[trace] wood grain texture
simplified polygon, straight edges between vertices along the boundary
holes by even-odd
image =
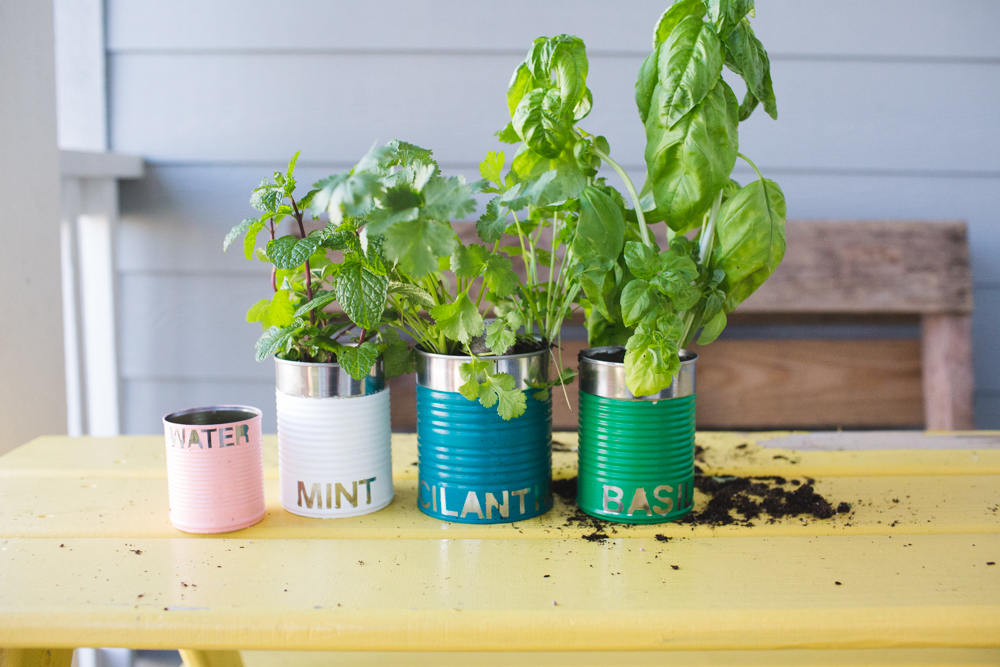
[[[924,401],[927,427],[931,429],[950,430],[968,430],[975,427],[973,398],[974,386],[972,363],[971,317],[958,315],[927,315],[922,318],[922,364]]]
[[[964,222],[888,221],[825,221],[789,222],[786,228],[787,249],[784,260],[770,279],[738,308],[738,312],[925,313],[951,313],[966,314],[972,312],[972,287],[966,226]]]

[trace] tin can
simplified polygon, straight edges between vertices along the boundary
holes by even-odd
[[[423,352],[417,349],[417,428],[419,463],[418,508],[427,515],[446,521],[481,524],[514,522],[540,515],[552,508],[551,475],[551,395],[544,400],[537,400],[527,382],[548,381],[549,349],[523,354],[478,358],[493,362],[495,372],[513,375],[517,389],[527,390],[527,406],[524,415],[505,422],[494,408],[484,408],[479,402],[466,399],[457,389],[463,384],[459,369],[469,358]]]
[[[279,492],[282,508],[294,514],[315,518],[333,518],[359,516],[382,509],[392,501],[394,494],[391,453],[390,393],[384,378],[384,362],[379,359],[368,376],[356,381],[335,363],[324,364],[290,361],[276,358],[276,398],[279,453]]]
[[[624,346],[586,348],[580,354],[578,505],[585,513],[602,519],[624,523],[646,524],[668,522],[682,517],[691,511],[693,502],[695,419],[695,366],[698,355],[681,350],[681,367],[670,387],[654,395],[637,397],[630,392],[625,381]]]
[[[190,409],[166,415],[163,420],[166,441],[169,517],[172,524],[179,530],[190,533],[221,533],[245,528],[260,521],[265,514],[261,420],[261,411],[252,407],[236,405],[225,405]]]

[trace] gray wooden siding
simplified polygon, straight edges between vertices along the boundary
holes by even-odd
[[[143,181],[123,184],[119,243],[121,342],[125,433],[157,432],[163,412],[206,402],[243,401],[266,407],[273,401],[272,366],[253,362],[252,345],[260,329],[243,321],[244,309],[267,292],[266,268],[220,248],[229,226],[253,213],[246,202],[249,189],[301,148],[303,182],[348,166],[375,142],[397,137],[434,148],[446,171],[472,177],[484,152],[500,147],[491,135],[507,121],[503,94],[508,78],[535,36],[563,32],[578,34],[588,43],[595,108],[583,126],[608,136],[614,154],[641,183],[643,137],[631,97],[635,74],[649,47],[650,27],[667,3],[635,0],[625,3],[568,1],[481,3],[454,1],[284,2],[279,10],[265,2],[148,2],[109,0],[107,9],[110,134],[112,150],[143,155],[152,163]],[[974,345],[978,426],[1000,428],[1000,112],[1000,43],[991,33],[1000,22],[1000,2],[758,0],[755,28],[771,54],[781,119],[777,123],[759,113],[741,128],[741,149],[784,187],[792,218],[959,218],[969,221],[975,286]],[[747,181],[751,172],[740,167],[736,177]]]

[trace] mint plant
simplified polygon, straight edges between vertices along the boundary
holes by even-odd
[[[253,305],[246,315],[247,322],[259,322],[264,331],[255,348],[258,362],[273,354],[287,360],[325,363],[336,362],[354,379],[361,379],[371,371],[380,353],[383,357],[388,378],[411,371],[410,347],[389,324],[386,308],[389,292],[399,287],[386,260],[380,239],[367,239],[363,233],[363,221],[345,216],[320,229],[305,233],[306,215],[315,220],[324,209],[316,203],[328,197],[328,178],[297,199],[294,172],[299,153],[295,153],[285,172],[276,172],[253,191],[250,203],[261,215],[243,221],[229,232],[224,242],[224,251],[242,234],[245,257],[271,263],[272,296]],[[258,234],[266,228],[269,239],[264,249],[257,246]],[[330,250],[342,251],[342,260],[336,263],[327,256]],[[344,314],[329,312],[326,308],[339,301]],[[290,233],[279,235],[280,224],[288,220]]]

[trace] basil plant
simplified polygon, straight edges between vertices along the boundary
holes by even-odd
[[[680,367],[679,351],[693,342],[704,345],[714,341],[727,325],[727,316],[771,275],[784,256],[786,204],[778,183],[764,178],[750,159],[738,152],[738,127],[760,104],[771,117],[778,118],[767,53],[750,26],[754,0],[679,0],[662,15],[653,33],[653,51],[641,66],[635,88],[636,105],[645,130],[647,178],[638,198],[625,172],[605,157],[622,177],[632,197],[641,239],[626,241],[614,273],[606,275],[601,294],[589,294],[588,326],[590,345],[625,344],[626,382],[634,395],[649,395],[668,388]],[[751,165],[758,178],[743,187],[730,177],[738,157]],[[725,66],[741,77],[747,89],[742,104],[721,75]],[[666,222],[668,247],[660,249],[646,227],[657,222]]]

